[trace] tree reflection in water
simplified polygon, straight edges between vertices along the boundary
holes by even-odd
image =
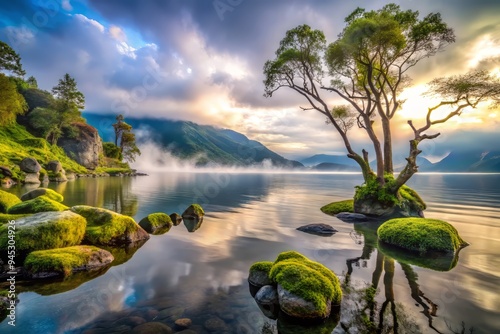
[[[346,293],[342,306],[343,312],[341,323],[342,329],[347,332],[378,333],[421,333],[422,331],[416,321],[407,312],[402,304],[397,303],[394,291],[394,277],[396,262],[400,265],[408,282],[412,297],[423,309],[422,314],[427,318],[428,327],[437,333],[443,333],[434,326],[433,319],[438,316],[438,305],[425,295],[418,283],[418,275],[409,264],[420,265],[435,270],[444,271],[452,269],[458,261],[458,256],[453,257],[433,256],[428,257],[420,263],[419,257],[399,251],[383,245],[379,245],[376,234],[379,224],[371,222],[369,223],[354,223],[354,230],[351,234],[352,239],[358,244],[363,236],[364,243],[361,256],[346,260],[347,270],[343,284],[343,288]],[[372,274],[371,284],[357,288],[351,280],[351,276],[355,267],[367,267],[367,261],[376,253],[375,267]],[[385,299],[380,306],[375,299],[383,273],[383,278],[382,282]]]

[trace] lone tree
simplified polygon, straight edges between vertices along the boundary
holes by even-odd
[[[361,168],[365,183],[357,188],[354,198],[354,211],[362,213],[378,215],[421,215],[425,205],[414,191],[404,185],[418,170],[416,158],[421,152],[418,147],[420,142],[438,137],[440,133],[428,133],[431,127],[459,115],[467,107],[475,108],[482,102],[498,103],[500,96],[500,80],[484,71],[475,71],[456,77],[435,79],[430,84],[430,93],[443,99],[439,104],[428,109],[424,124],[419,127],[412,120],[407,121],[415,136],[411,139],[407,163],[402,172],[394,179],[391,121],[403,104],[399,94],[411,83],[407,72],[422,60],[436,54],[455,41],[454,32],[442,19],[439,13],[432,13],[420,19],[418,11],[402,10],[396,4],[389,4],[377,11],[368,11],[358,8],[345,18],[346,25],[336,41],[328,45],[322,31],[312,29],[307,25],[301,25],[287,32],[276,52],[276,59],[265,62],[264,71],[265,96],[270,97],[282,87],[291,88],[306,99],[309,105],[305,110],[314,110],[324,115],[340,135],[347,151],[347,156],[355,160]],[[371,141],[377,165],[374,172],[370,167],[368,153],[364,148],[360,154],[354,150],[348,135],[349,130],[355,125],[364,130]],[[345,101],[347,105],[331,106],[324,96],[329,93],[334,93]],[[448,113],[445,117],[435,116],[435,111],[446,108]],[[378,134],[375,127],[381,125],[382,139]]]
[[[136,146],[136,142],[135,135],[132,131],[132,126],[124,121],[124,116],[120,114],[116,118],[117,122],[113,126],[115,134],[115,146],[119,148],[120,152],[120,156],[125,160],[131,162],[135,161],[136,156],[141,155],[140,149]]]
[[[11,72],[20,77],[22,77],[26,74],[21,64],[21,58],[9,45],[4,42],[0,41],[0,70],[6,70]]]

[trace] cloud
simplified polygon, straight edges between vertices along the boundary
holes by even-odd
[[[105,1],[89,0],[83,11],[80,3],[67,1],[56,2],[57,8],[45,2],[23,0],[4,3],[0,17],[0,39],[20,41],[16,45],[28,74],[36,76],[41,87],[49,90],[66,72],[74,76],[86,98],[88,112],[123,113],[128,117],[155,117],[186,120],[232,128],[262,142],[280,153],[300,155],[344,150],[339,137],[319,113],[304,112],[298,107],[308,105],[302,97],[290,91],[281,90],[271,98],[263,98],[262,68],[265,61],[271,58],[287,30],[303,23],[324,31],[329,41],[333,41],[344,26],[343,18],[358,6],[376,10],[387,2],[378,0],[370,3],[360,0],[348,2],[320,0],[232,1],[220,0],[230,6],[222,14],[214,6],[214,1],[185,0],[181,2],[169,0],[134,1],[112,0]],[[441,12],[445,21],[456,28],[457,43],[448,47],[447,51],[423,62],[410,73],[417,88],[436,76],[461,73],[473,66],[498,68],[499,28],[496,15],[500,7],[497,0],[478,0],[473,3],[464,0],[420,1],[401,0],[396,2],[404,9],[417,9],[424,15],[433,11]],[[480,126],[490,128],[498,125],[495,118],[483,112],[470,114],[466,124],[449,123],[448,128],[463,127],[472,131]],[[405,142],[409,133],[404,112],[395,125],[394,137]],[[353,139],[355,147],[367,147],[366,136],[355,131]],[[335,102],[334,94],[326,97]],[[472,123],[483,119],[481,124]]]

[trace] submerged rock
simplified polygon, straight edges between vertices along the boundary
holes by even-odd
[[[176,320],[175,321],[175,326],[177,330],[183,330],[189,328],[192,324],[192,320],[188,318],[181,318]]]
[[[71,211],[83,216],[87,221],[87,228],[85,234],[84,241],[93,245],[108,245],[113,246],[126,244],[149,239],[149,234],[130,217],[105,209],[82,205],[72,207]]]
[[[35,278],[45,278],[59,276],[70,276],[73,272],[94,270],[109,265],[114,259],[111,253],[105,250],[92,246],[74,246],[69,247],[46,250],[35,251],[29,254],[24,263],[25,268],[28,272],[30,277]]]
[[[343,221],[348,222],[362,222],[368,220],[368,218],[367,216],[363,214],[346,212],[341,212],[336,215],[337,218]]]
[[[330,236],[338,232],[336,229],[329,225],[325,224],[307,224],[309,225],[302,226],[297,228],[297,230],[307,233],[323,236]]]

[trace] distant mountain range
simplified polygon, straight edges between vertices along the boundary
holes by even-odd
[[[433,163],[423,157],[417,157],[417,163],[420,172],[483,172],[496,173],[500,172],[500,151],[486,151],[454,150],[439,162]],[[353,160],[345,156],[335,155],[318,154],[302,160],[301,161],[304,165],[310,167],[315,170],[343,171],[358,170],[357,165]],[[405,163],[395,164],[395,171],[400,171],[404,168]],[[371,161],[372,169],[376,167],[376,161]]]
[[[270,150],[258,141],[251,140],[244,135],[235,131],[197,124],[192,122],[167,120],[163,119],[140,119],[126,118],[125,121],[130,124],[138,135],[138,143],[150,141],[167,150],[172,154],[182,159],[194,159],[198,166],[202,166],[214,164],[219,165],[249,166],[261,164],[266,161],[271,162],[274,167],[299,168],[303,166],[300,162],[289,160]],[[116,121],[113,115],[86,114],[84,116],[89,124],[97,128],[104,141],[114,141],[114,135],[112,124]]]

